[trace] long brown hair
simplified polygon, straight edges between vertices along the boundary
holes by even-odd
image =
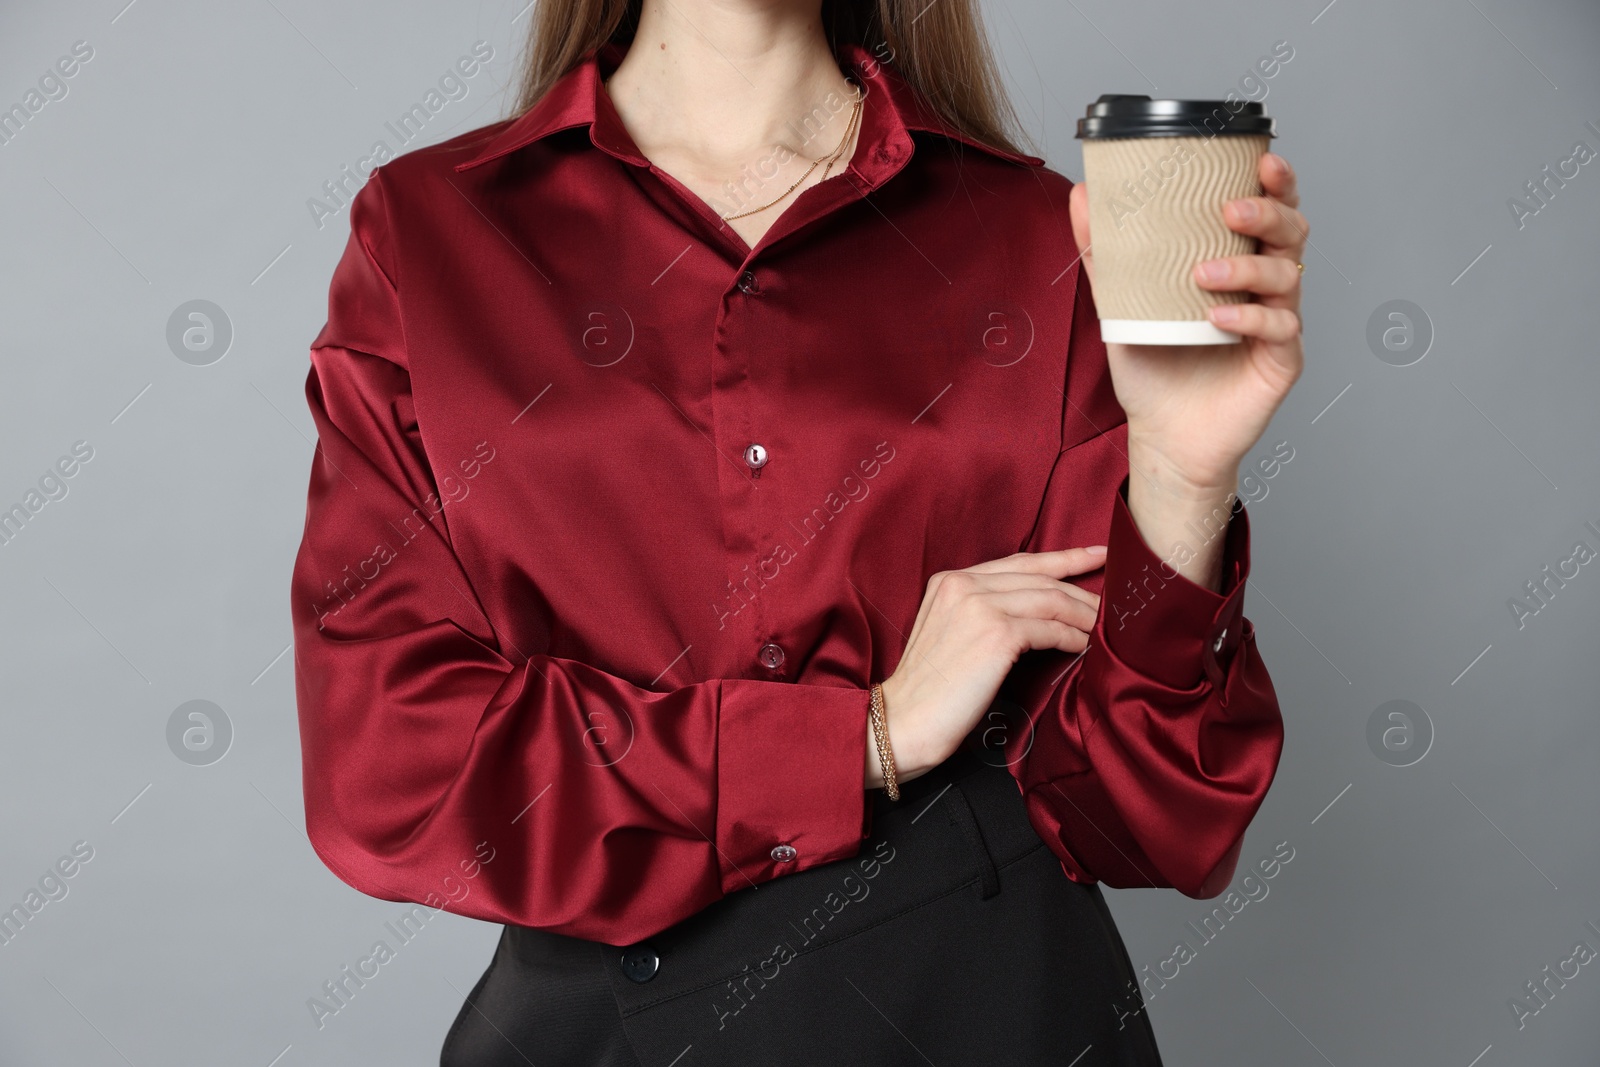
[[[1006,94],[974,0],[823,0],[823,24],[836,55],[842,42],[855,42],[892,66],[951,127],[977,141],[1012,152],[1023,152],[1011,138],[1020,123]],[[642,0],[540,0],[533,15],[516,115],[530,109],[556,81],[590,51],[609,41],[628,46],[637,30]]]

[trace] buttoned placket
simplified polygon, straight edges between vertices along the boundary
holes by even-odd
[[[760,495],[762,473],[782,470],[783,458],[772,454],[765,427],[754,425],[752,353],[763,332],[761,321],[774,299],[781,300],[786,287],[763,263],[772,248],[829,214],[866,197],[906,165],[915,149],[908,130],[896,120],[887,92],[854,65],[853,79],[866,90],[855,154],[840,175],[804,189],[792,199],[752,247],[708,204],[671,175],[644,157],[627,134],[603,86],[597,96],[597,120],[590,128],[591,141],[600,149],[647,172],[667,197],[651,196],[660,204],[673,206],[731,266],[714,325],[710,437],[720,453],[737,461],[717,466],[731,591],[738,598],[754,562],[775,547],[770,541],[781,524],[774,494]],[[750,628],[752,676],[779,680],[795,676],[782,640],[782,627],[768,620],[777,611],[765,595],[757,595],[739,614]],[[774,849],[774,859],[786,854],[784,845]]]
[[[713,327],[710,437],[720,455],[734,461],[717,465],[730,591],[736,598],[753,563],[775,547],[771,540],[781,525],[776,493],[760,494],[762,473],[781,479],[785,456],[773,454],[767,427],[752,424],[754,392],[751,357],[764,332],[762,321],[787,292],[784,280],[764,265],[771,249],[829,214],[867,197],[907,164],[915,149],[909,132],[897,116],[887,88],[876,86],[857,64],[852,69],[855,81],[866,90],[855,153],[843,172],[797,193],[752,247],[705,201],[643,156],[627,134],[608,96],[598,85],[596,119],[589,129],[594,146],[648,173],[653,180],[639,183],[657,204],[682,218],[693,233],[697,229],[730,268]],[[753,649],[749,676],[774,680],[792,679],[797,673],[782,643],[782,625],[769,622],[769,616],[782,614],[766,595],[758,595],[739,612]],[[789,867],[799,856],[796,847],[780,840],[771,846],[769,859],[780,868]]]

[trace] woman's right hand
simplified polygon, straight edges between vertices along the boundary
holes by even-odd
[[[990,706],[1007,674],[1023,651],[1052,648],[1082,653],[1098,613],[1101,597],[1060,579],[1096,570],[1104,564],[1105,545],[1037,553],[1018,553],[960,570],[932,574],[904,652],[894,672],[882,683],[890,746],[899,782],[921,776],[951,756]],[[867,737],[866,787],[878,788],[885,784],[870,728]]]

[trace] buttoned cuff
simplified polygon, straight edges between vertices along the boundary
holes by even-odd
[[[1242,508],[1205,526],[1191,526],[1190,551],[1215,537],[1224,537],[1220,592],[1214,592],[1183,576],[1150,548],[1140,533],[1126,502],[1127,477],[1116,491],[1108,537],[1102,611],[1097,624],[1100,639],[1115,658],[1143,676],[1176,690],[1194,689],[1203,679],[1222,690],[1229,663],[1244,634],[1243,599],[1249,568],[1249,533],[1247,511]]]
[[[716,841],[723,893],[730,893],[773,878],[856,855],[868,833],[870,808],[866,801],[864,782],[870,693],[865,689],[725,678],[720,685]]]

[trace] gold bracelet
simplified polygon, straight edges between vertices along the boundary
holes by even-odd
[[[895,763],[888,736],[885,705],[881,683],[874,683],[871,688],[871,697],[869,715],[884,780],[884,788],[890,800],[898,801],[900,797]]]

